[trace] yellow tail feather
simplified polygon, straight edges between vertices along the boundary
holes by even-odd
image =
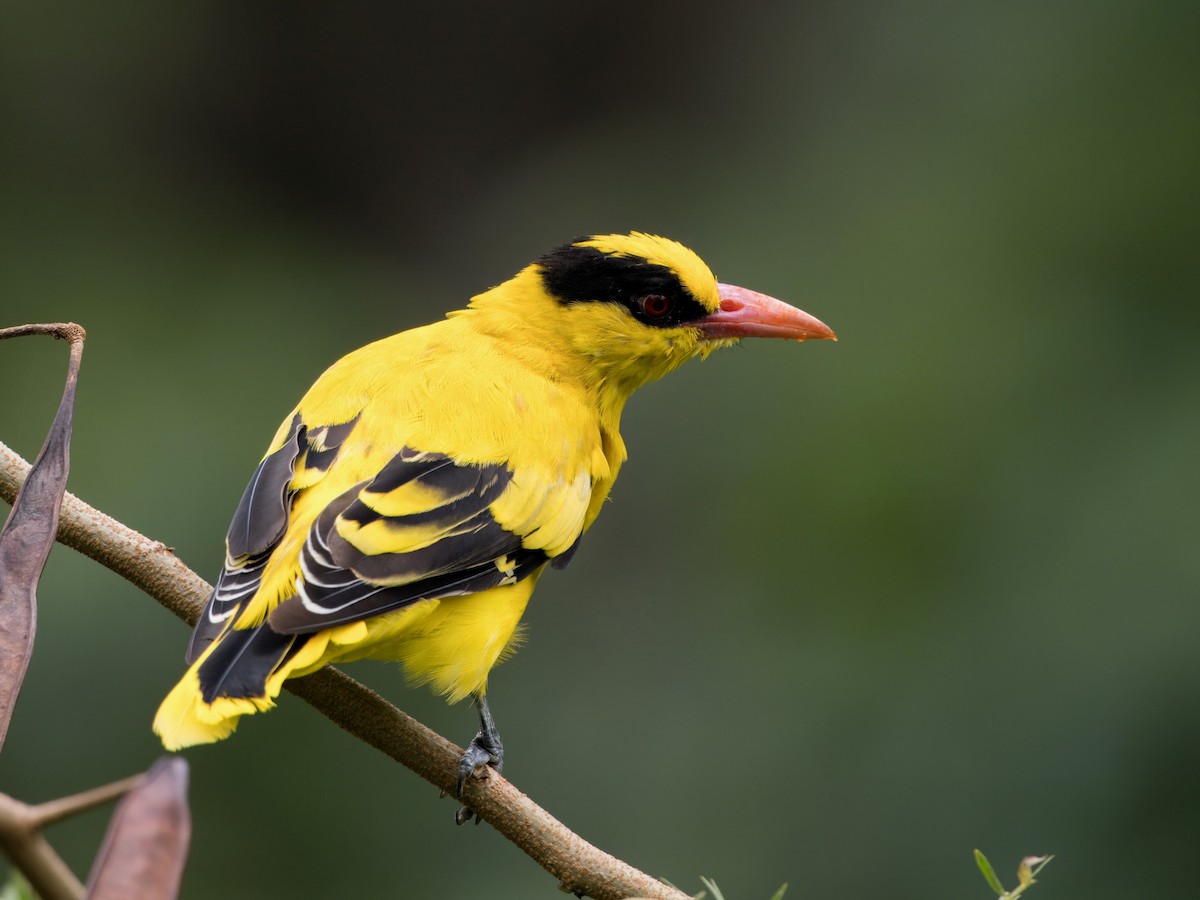
[[[174,751],[198,744],[211,743],[227,737],[235,731],[241,715],[268,709],[274,705],[270,698],[216,698],[212,704],[205,703],[201,695],[196,662],[163,701],[158,710],[153,723],[153,730],[162,740],[166,749]]]

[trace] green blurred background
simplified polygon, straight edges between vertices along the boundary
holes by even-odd
[[[1194,854],[1200,839],[1200,546],[1197,207],[1200,184],[1200,5],[1186,2],[839,3],[335,4],[124,2],[7,4],[0,36],[0,325],[74,319],[87,327],[70,488],[91,503],[170,546],[208,579],[217,574],[228,517],[278,422],[325,365],[371,339],[433,319],[575,234],[641,228],[693,245],[723,278],[791,300],[837,328],[838,345],[753,344],[689,367],[634,399],[623,425],[632,460],[570,570],[547,577],[529,611],[529,645],[491,680],[512,780],[588,840],[691,891],[710,874],[732,900],[763,898],[786,880],[794,897],[988,897],[969,854],[981,846],[1007,879],[1024,853],[1058,853],[1035,897],[1195,897]],[[286,696],[275,713],[244,722],[234,740],[189,751],[195,833],[184,897],[558,897],[553,880],[487,827],[456,829],[434,790]],[[0,788],[33,802],[138,772],[161,752],[148,727],[158,700],[180,674],[188,629],[112,573],[60,546],[42,580],[38,644],[0,767]],[[49,424],[66,369],[63,346],[31,338],[0,345],[0,439],[31,458]],[[474,732],[472,713],[406,687],[396,668],[365,662],[350,672],[460,744]],[[54,828],[51,838],[82,875],[97,848],[107,811]]]

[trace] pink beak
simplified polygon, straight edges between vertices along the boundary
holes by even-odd
[[[717,311],[694,323],[705,340],[750,337],[770,337],[797,340],[822,339],[837,340],[836,334],[825,324],[813,316],[784,302],[760,293],[732,285],[718,284],[720,305]]]

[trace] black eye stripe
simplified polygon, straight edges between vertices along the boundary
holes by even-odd
[[[547,290],[562,303],[607,302],[623,305],[637,319],[648,325],[670,327],[703,318],[710,312],[691,295],[672,271],[666,267],[650,263],[643,259],[615,256],[593,248],[566,244],[536,260]],[[645,298],[655,296],[666,298],[669,308],[657,315],[642,304]]]
[[[594,248],[564,245],[537,260],[546,288],[561,301],[567,303],[601,301],[629,303],[644,295],[680,293],[683,289],[676,276],[667,268],[649,263],[645,260],[611,255]]]

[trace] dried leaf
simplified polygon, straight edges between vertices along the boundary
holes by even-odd
[[[148,772],[143,782],[124,797],[114,813],[103,845],[96,859],[89,879],[86,900],[170,900],[177,897],[187,857],[191,830],[191,819],[186,797],[188,778],[187,763],[181,756],[162,757]]]
[[[54,540],[69,467],[69,449],[78,372],[85,334],[82,328],[73,324],[23,326],[0,330],[0,339],[27,334],[50,334],[71,341],[71,352],[67,380],[56,416],[45,441],[0,533],[0,743],[2,747],[32,651],[36,625],[36,587]]]
[[[1052,856],[1028,856],[1022,859],[1018,869],[1018,876],[1019,882],[1022,888],[1029,886],[1036,882],[1036,875],[1052,858]]]

